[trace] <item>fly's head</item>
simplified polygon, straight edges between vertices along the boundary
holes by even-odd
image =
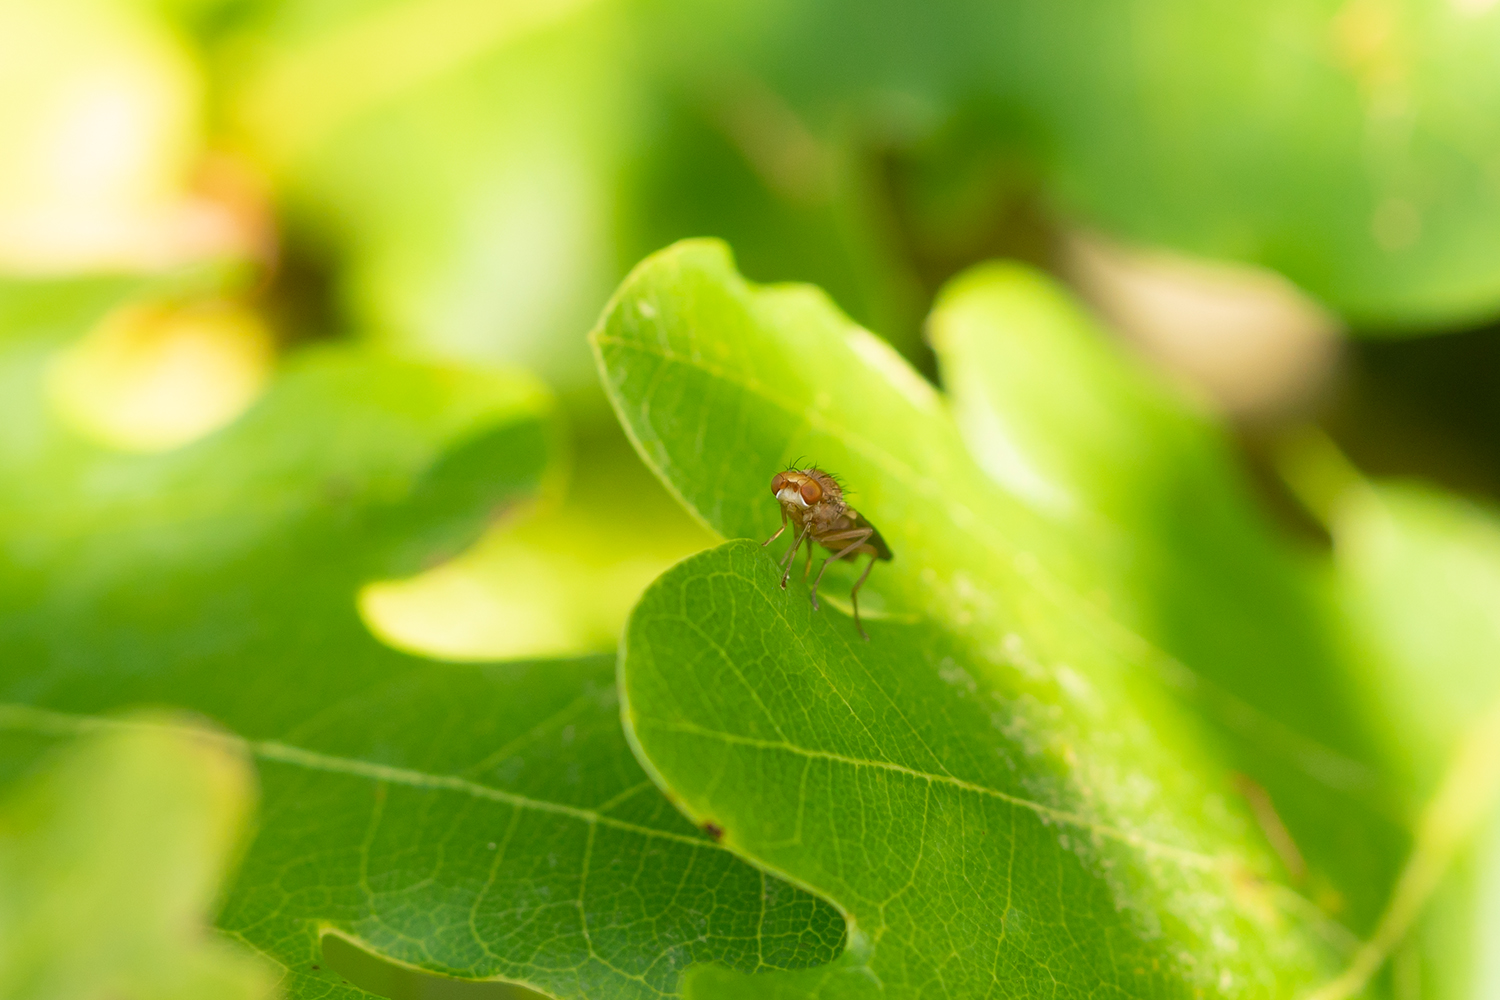
[[[830,507],[842,507],[842,491],[836,481],[829,475],[815,468],[802,469],[790,469],[776,474],[772,480],[771,491],[785,510],[800,522],[807,513],[821,511]]]

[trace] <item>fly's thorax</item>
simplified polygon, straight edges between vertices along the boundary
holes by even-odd
[[[808,518],[812,523],[814,530],[819,532],[835,530],[845,518],[846,506],[840,501],[824,500],[810,508],[807,513]]]

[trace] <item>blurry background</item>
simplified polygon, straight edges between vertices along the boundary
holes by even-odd
[[[1236,420],[1253,444],[1287,424],[1316,416],[1370,472],[1418,471],[1473,490],[1500,489],[1490,321],[1500,308],[1500,27],[1486,0],[1298,2],[1203,5],[1181,0],[1116,3],[695,3],[661,0],[3,0],[0,12],[0,269],[16,278],[147,271],[164,277],[162,299],[113,317],[58,370],[54,396],[75,425],[124,448],[171,448],[224,423],[252,401],[279,353],[314,338],[362,338],[399,353],[528,366],[562,395],[575,442],[574,477],[547,508],[500,526],[475,552],[419,581],[391,582],[365,593],[364,613],[390,642],[451,657],[479,657],[608,647],[637,590],[664,566],[707,541],[636,466],[605,409],[583,338],[616,282],[642,256],[686,235],[724,236],[754,279],[814,281],[931,375],[920,324],[941,282],[978,259],[1015,256],[1062,274],[1128,338]]]
[[[108,317],[53,369],[52,400],[76,429],[114,447],[145,452],[176,447],[230,421],[255,399],[281,355],[313,340],[358,338],[399,354],[529,367],[559,393],[572,442],[571,475],[534,509],[512,514],[465,555],[413,578],[372,583],[360,597],[366,621],[394,646],[465,660],[611,648],[633,599],[666,565],[711,542],[639,465],[603,400],[584,338],[613,288],[641,257],[683,236],[722,236],[752,279],[813,281],[932,377],[922,322],[941,283],[977,260],[1019,257],[1062,276],[1126,339],[1234,422],[1253,466],[1266,467],[1283,430],[1315,420],[1368,473],[1418,473],[1473,494],[1500,495],[1500,335],[1500,17],[1492,0],[1112,0],[864,0],[0,0],[0,274],[28,283],[89,274],[153,275],[153,294]],[[1267,499],[1317,540],[1267,473]]]

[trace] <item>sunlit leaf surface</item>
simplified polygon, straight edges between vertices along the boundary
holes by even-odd
[[[865,645],[840,610],[810,611],[800,584],[782,593],[771,554],[735,541],[673,569],[642,600],[628,630],[622,668],[628,723],[645,761],[693,817],[724,829],[725,842],[758,862],[828,895],[851,919],[850,948],[837,967],[763,981],[706,973],[694,983],[704,996],[822,989],[821,995],[1024,995],[1037,988],[1083,997],[1103,982],[1128,995],[1293,995],[1337,966],[1313,906],[1276,882],[1276,865],[1239,797],[1190,724],[1163,693],[1162,656],[1069,589],[1082,570],[1053,527],[990,481],[970,457],[942,398],[880,343],[807,288],[751,288],[736,273],[720,244],[683,243],[643,263],[619,293],[593,337],[613,403],[642,453],[687,505],[724,536],[767,538],[778,522],[768,480],[800,454],[841,475],[897,555],[871,578],[881,616]]]
[[[1364,681],[1336,626],[1338,608],[1324,569],[1309,553],[1299,553],[1273,530],[1235,462],[1226,433],[1183,395],[1132,357],[1053,281],[1018,265],[984,265],[962,275],[946,289],[928,325],[957,421],[975,459],[998,484],[1052,525],[1060,538],[1079,549],[1080,589],[1184,666],[1175,689],[1214,729],[1234,765],[1287,873],[1327,910],[1359,933],[1373,926],[1405,849],[1405,806],[1370,718],[1356,707]]]

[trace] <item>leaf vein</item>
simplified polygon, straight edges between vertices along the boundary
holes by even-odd
[[[256,758],[308,769],[419,789],[450,791],[512,806],[518,809],[549,813],[650,838],[668,840],[701,849],[728,851],[709,839],[647,827],[601,814],[597,810],[539,799],[498,789],[463,778],[321,753],[274,741],[257,741],[197,727],[65,713],[10,703],[0,705],[0,730],[24,730],[58,736],[72,736],[108,728],[144,728],[186,731],[202,739],[238,747]]]
[[[1079,814],[1056,808],[951,775],[936,774],[892,762],[858,758],[831,751],[815,750],[782,741],[767,740],[714,730],[682,722],[657,722],[658,726],[667,730],[719,740],[726,743],[768,750],[776,750],[853,767],[883,770],[928,782],[947,785],[968,792],[999,800],[1030,811],[1046,819],[1076,827],[1105,838],[1120,842],[1149,853],[1172,859],[1186,867],[1202,870],[1218,870],[1224,867],[1223,860],[1186,848],[1162,843],[1110,825],[1096,823]]]

